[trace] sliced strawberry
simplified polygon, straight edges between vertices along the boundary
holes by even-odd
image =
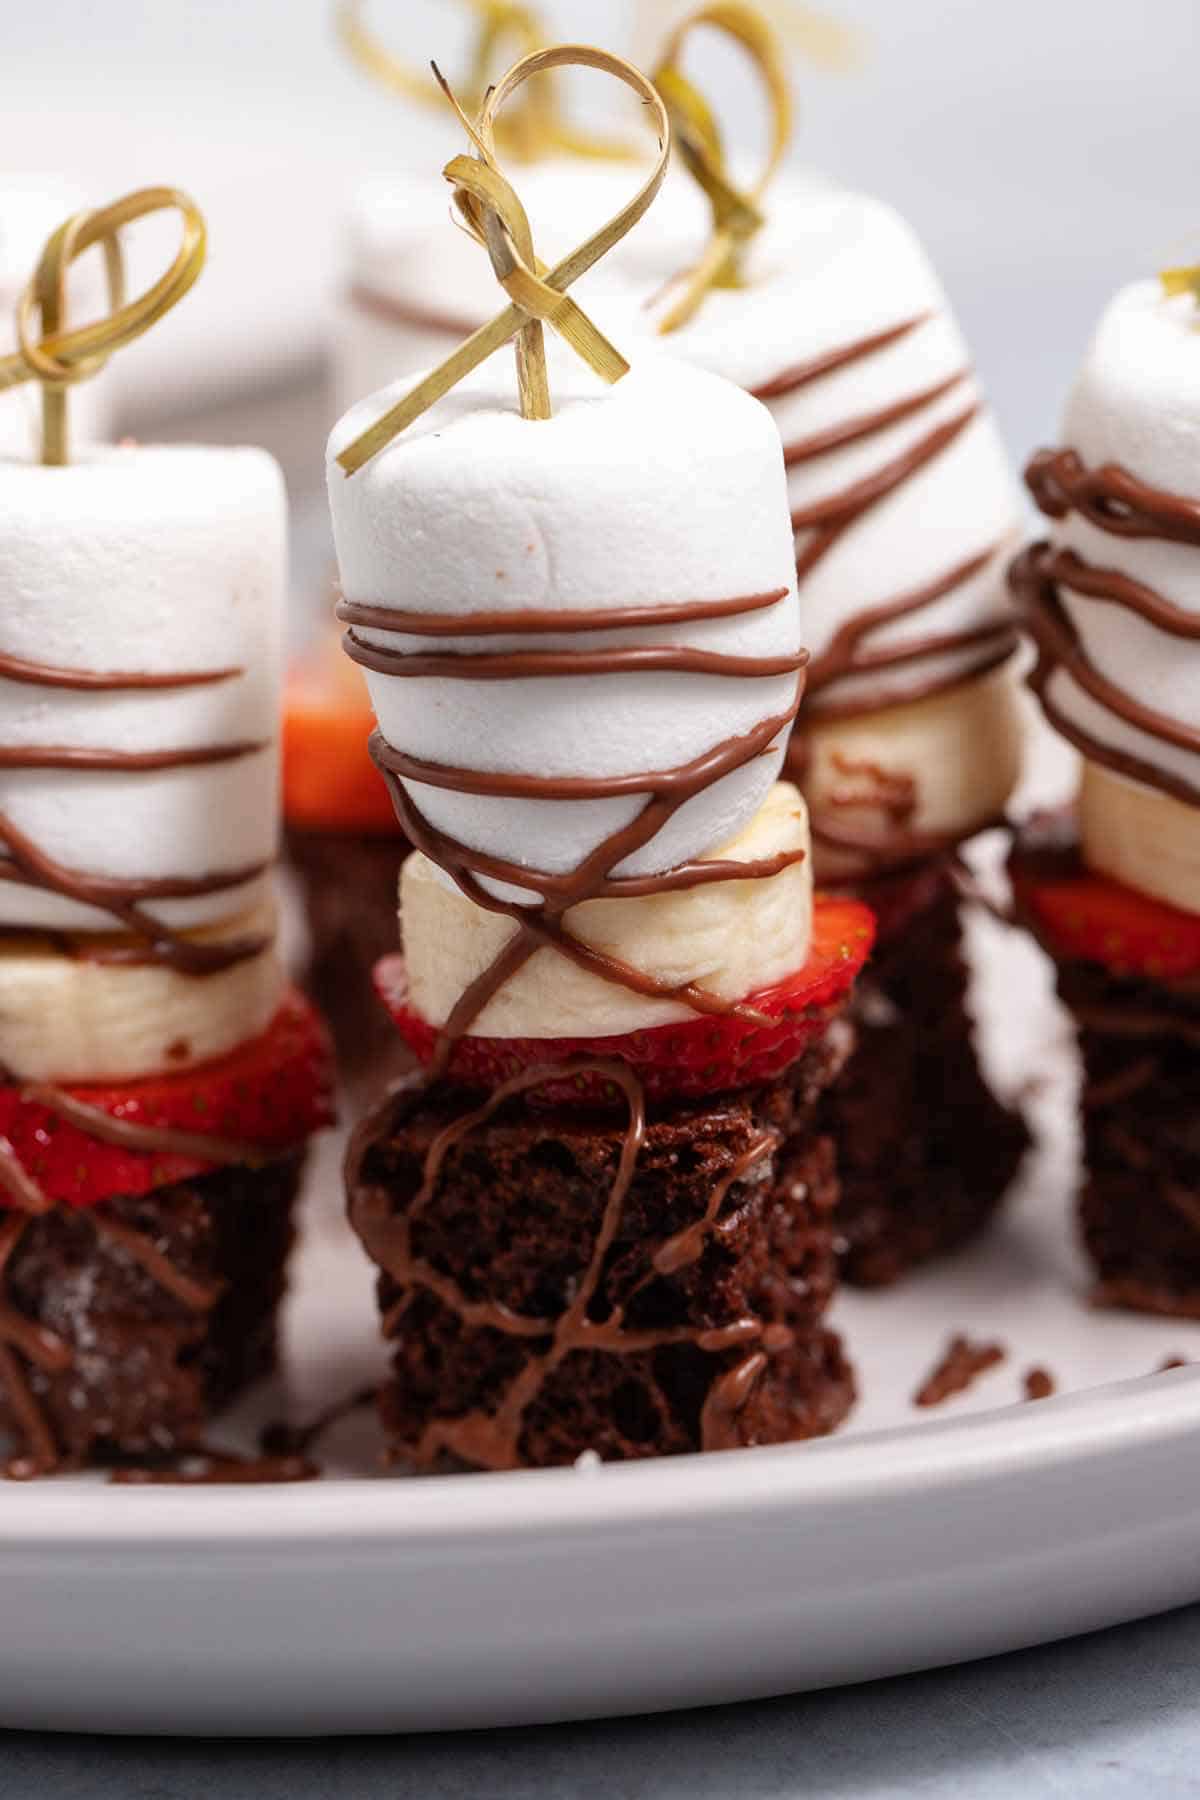
[[[1048,877],[1020,865],[1019,859],[1012,870],[1018,904],[1029,914],[1052,953],[1062,959],[1096,962],[1118,976],[1166,980],[1178,979],[1200,972],[1200,914],[1188,913],[1141,894],[1106,877],[1085,873]]]
[[[456,1044],[447,1074],[470,1085],[490,1089],[531,1067],[589,1058],[618,1058],[637,1070],[651,1098],[703,1096],[778,1077],[822,1034],[842,1004],[874,945],[873,914],[858,901],[817,897],[810,955],[803,968],[787,980],[749,996],[747,1003],[771,1021],[765,1025],[730,1016],[703,1016],[623,1035],[588,1038],[507,1038],[465,1037]],[[403,956],[383,958],[374,971],[376,988],[410,1048],[424,1066],[433,1059],[439,1032],[411,1007]],[[607,1085],[600,1075],[582,1073],[540,1086],[531,1097],[546,1105],[604,1097]]]
[[[397,835],[401,834],[384,779],[370,758],[367,743],[376,723],[363,676],[340,648],[340,635],[330,633],[317,649],[293,669],[287,682],[282,739],[284,811],[288,825],[314,831]]]
[[[309,1134],[332,1122],[332,1061],[324,1027],[306,999],[292,991],[265,1033],[219,1060],[187,1072],[119,1085],[74,1084],[59,1091],[119,1121],[252,1147],[265,1157],[302,1142]],[[55,1203],[84,1208],[117,1194],[134,1195],[213,1171],[224,1160],[193,1153],[146,1151],[106,1142],[13,1085],[0,1086],[0,1134],[45,1196]]]

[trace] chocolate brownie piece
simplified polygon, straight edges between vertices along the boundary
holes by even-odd
[[[293,1233],[292,1214],[304,1158],[296,1155],[255,1168],[231,1167],[139,1197],[117,1197],[90,1209],[57,1208],[37,1216],[0,1211],[0,1431],[10,1433],[18,1450],[10,1471],[17,1474],[110,1459],[117,1453],[155,1454],[196,1443],[213,1413],[274,1364],[277,1315]]]
[[[639,1142],[630,1109],[569,1112],[537,1106],[536,1094],[516,1097],[460,1133],[481,1098],[448,1088],[400,1087],[358,1128],[347,1163],[351,1220],[380,1269],[379,1298],[395,1361],[381,1404],[392,1459],[430,1467],[562,1464],[589,1450],[616,1459],[804,1438],[834,1429],[853,1402],[853,1376],[824,1318],[837,1280],[832,1226],[837,1193],[832,1147],[814,1126],[817,1098],[840,1064],[844,1049],[831,1036],[809,1051],[785,1080],[711,1101],[653,1108]],[[630,1180],[620,1195],[622,1159]]]
[[[1077,1022],[1084,1072],[1082,1099],[1086,1175],[1080,1198],[1080,1223],[1085,1246],[1098,1275],[1097,1302],[1149,1312],[1200,1318],[1200,986],[1174,988],[1144,980],[1117,978],[1096,964],[1073,962],[1060,966],[1058,990]]]
[[[369,1084],[371,1091],[412,1065],[404,1046],[371,983],[376,962],[399,949],[398,894],[399,870],[409,847],[402,835],[336,834],[288,829],[285,850],[301,891],[309,933],[309,957],[300,982],[328,1023],[333,1036],[340,1079],[353,1095]]]
[[[919,1263],[963,1245],[986,1226],[1010,1186],[1031,1140],[1023,1120],[998,1100],[984,1079],[976,1053],[967,1005],[968,975],[962,948],[961,903],[948,864],[874,884],[882,934],[875,956],[857,983],[850,1010],[859,1043],[843,1074],[823,1098],[819,1122],[837,1146],[841,1200],[837,1216],[844,1279],[862,1286],[889,1285]]]

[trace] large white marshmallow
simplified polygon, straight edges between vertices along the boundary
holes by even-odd
[[[282,478],[272,457],[253,449],[113,447],[87,451],[64,469],[0,461],[0,656],[72,671],[157,673],[238,670],[232,679],[195,687],[90,692],[0,677],[0,745],[142,752],[254,743],[265,747],[235,760],[155,771],[0,768],[0,811],[47,856],[73,870],[110,879],[194,879],[269,862],[277,841],[278,739],[286,546],[286,506]],[[58,895],[0,880],[0,924],[57,929],[113,929],[110,915]],[[266,883],[260,878],[198,898],[154,901],[150,910],[169,924],[195,926],[219,922],[264,899]]]
[[[57,178],[5,177],[0,180],[0,356],[17,349],[16,309],[48,238],[84,201],[78,192]],[[40,387],[34,382],[0,392],[0,457],[36,457],[40,430]],[[76,444],[99,441],[109,435],[111,424],[108,381],[104,374],[73,386],[68,402],[71,436]],[[106,313],[107,291],[99,249],[93,249],[73,265],[68,280],[68,322],[82,325]]]
[[[816,658],[856,614],[926,586],[990,549],[996,551],[982,571],[934,605],[871,635],[869,648],[889,647],[993,622],[1006,611],[1004,572],[1021,529],[1022,502],[996,428],[970,373],[970,356],[935,272],[913,231],[893,209],[869,196],[812,187],[798,191],[782,187],[767,195],[768,226],[753,246],[744,287],[711,292],[691,323],[665,337],[655,336],[663,310],[628,304],[624,319],[601,307],[598,317],[616,336],[629,332],[754,391],[827,354],[919,317],[924,322],[892,343],[768,402],[786,449],[920,395],[959,374],[967,375],[939,398],[883,430],[789,468],[790,507],[797,512],[838,495],[901,456],[934,429],[977,402],[980,412],[947,448],[857,521],[802,581],[800,599],[804,637]],[[977,648],[899,665],[839,683],[829,699],[909,698],[935,678],[950,677],[979,660]],[[805,709],[810,721],[819,716],[822,696],[813,693]],[[796,549],[802,553],[810,534],[801,532]]]
[[[1090,468],[1115,463],[1142,482],[1200,502],[1200,335],[1196,303],[1190,296],[1166,298],[1158,281],[1142,281],[1118,292],[1103,316],[1066,407],[1062,440]],[[1058,591],[1088,660],[1103,677],[1139,703],[1193,728],[1200,719],[1200,640],[1167,633],[1125,608],[1080,595],[1064,584]],[[1200,617],[1200,549],[1151,537],[1128,538],[1100,529],[1075,512],[1047,524],[1051,540],[1095,567],[1119,570],[1186,612]],[[1164,741],[1124,720],[1084,691],[1067,671],[1057,670],[1047,691],[1054,706],[1093,740],[1200,788],[1200,754]]]
[[[536,648],[605,648],[615,644],[685,645],[732,654],[791,656],[800,646],[792,544],[778,436],[766,409],[735,388],[699,371],[655,358],[609,389],[582,370],[556,365],[554,418],[536,423],[519,418],[510,356],[492,360],[352,477],[343,474],[335,455],[404,392],[404,383],[357,406],[334,428],[329,449],[329,489],[343,592],[351,602],[451,616],[478,611],[548,609],[589,611],[782,593],[779,603],[745,615],[690,624],[538,637]],[[608,777],[673,770],[790,708],[796,678],[658,672],[485,681],[367,673],[384,739],[423,760],[481,771],[546,776]],[[642,810],[646,796],[593,799],[498,799],[459,794],[412,781],[409,794],[433,824],[468,846],[547,872],[568,872]],[[697,795],[619,873],[650,873],[676,866],[738,836],[765,798],[781,767],[786,727],[767,752]],[[359,628],[364,639],[406,651],[531,647],[529,638],[429,639]]]

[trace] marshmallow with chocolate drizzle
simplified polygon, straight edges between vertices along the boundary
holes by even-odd
[[[1195,447],[1200,417],[1200,317],[1194,292],[1167,293],[1159,282],[1142,281],[1118,292],[1103,317],[1067,405],[1061,447],[1039,452],[1028,465],[1028,485],[1049,523],[1047,537],[1015,563],[1012,584],[1040,654],[1033,683],[1049,722],[1081,751],[1085,763],[1080,820],[1082,857],[1092,868],[1186,910],[1200,913],[1200,717],[1196,697],[1200,674],[1200,485]]]
[[[764,408],[714,377],[657,359],[606,391],[584,372],[557,379],[554,418],[531,423],[516,413],[513,380],[498,363],[462,385],[353,477],[344,476],[335,457],[394,396],[375,395],[336,426],[330,445],[330,493],[350,654],[364,666],[380,726],[380,761],[398,780],[406,827],[453,881],[469,875],[472,897],[536,905],[550,883],[557,907],[598,894],[611,879],[655,877],[734,839],[755,815],[779,774],[804,666],[778,437]]]
[[[422,414],[414,400],[407,433],[368,437],[372,421],[402,417],[399,389],[374,396],[334,428],[327,469],[349,652],[366,670],[380,726],[372,745],[408,835],[439,877],[473,908],[505,916],[512,927],[448,1008],[429,1080],[438,1082],[457,1040],[479,1026],[493,1001],[543,950],[651,1003],[669,999],[698,1014],[749,1013],[745,998],[665,983],[635,961],[605,954],[572,928],[573,908],[620,899],[631,912],[677,890],[777,880],[804,851],[737,861],[737,883],[718,852],[752,823],[777,778],[805,682],[784,471],[778,436],[765,409],[734,386],[658,358],[601,391],[590,377],[556,374],[552,415],[518,417],[512,379],[483,368]],[[442,1161],[498,1110],[557,1074],[551,1065],[499,1086],[481,1107],[458,1106],[425,1155],[421,1191],[409,1207],[370,1183],[365,1164],[377,1133],[401,1131],[425,1084],[398,1089],[356,1131],[346,1163],[352,1223],[401,1295],[384,1328],[397,1331],[409,1296],[429,1287],[468,1329],[489,1323],[529,1341],[528,1353],[493,1407],[433,1422],[414,1454],[427,1465],[446,1455],[500,1469],[521,1462],[523,1421],[554,1367],[582,1344],[615,1355],[683,1340],[714,1361],[701,1435],[706,1449],[738,1442],[737,1415],[792,1334],[755,1315],[677,1333],[627,1331],[621,1307],[598,1323],[588,1317],[637,1167],[645,1130],[645,1098],[637,1074],[616,1057],[587,1065],[606,1077],[625,1115],[619,1158],[590,1257],[558,1319],[524,1319],[469,1296],[423,1261],[413,1239],[420,1212],[435,1201]],[[666,1272],[701,1253],[709,1215],[682,1239],[647,1248]],[[764,1142],[711,1197],[711,1215],[772,1147]],[[543,1036],[563,1033],[551,982],[541,987]],[[423,945],[405,924],[405,954],[421,987]],[[534,64],[524,63],[500,85],[508,94]],[[653,99],[643,78],[625,68],[621,77]]]
[[[828,190],[795,209],[772,190],[765,201],[768,223],[747,254],[743,285],[711,291],[693,320],[657,341],[668,355],[686,358],[745,387],[768,405],[783,438],[803,623],[813,654],[804,719],[822,734],[821,768],[810,768],[805,730],[796,735],[790,767],[812,804],[819,877],[839,872],[848,848],[863,868],[907,861],[953,845],[999,813],[1017,776],[1019,731],[1011,686],[989,702],[987,769],[951,811],[922,797],[925,785],[940,792],[939,770],[969,736],[980,683],[1012,655],[1015,631],[1004,591],[1004,571],[1022,533],[1019,497],[997,432],[939,281],[914,233],[892,209],[868,196]],[[891,746],[890,713],[898,706],[923,706],[923,714]],[[860,743],[846,751],[853,779],[834,779],[842,725]],[[640,314],[643,337],[656,332],[659,307]],[[876,755],[863,759],[862,737],[876,741]],[[905,785],[907,803],[897,812],[897,783]]]
[[[0,923],[30,931],[139,931],[138,917],[152,918],[168,932],[218,924],[265,902],[277,834],[277,722],[282,636],[285,500],[278,467],[260,450],[121,446],[83,453],[66,469],[0,462]]]

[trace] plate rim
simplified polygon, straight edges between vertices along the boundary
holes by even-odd
[[[0,1558],[13,1549],[94,1547],[147,1551],[329,1544],[375,1549],[383,1542],[401,1548],[484,1540],[498,1547],[551,1531],[560,1535],[710,1520],[735,1509],[744,1516],[869,1504],[955,1487],[985,1485],[1018,1473],[1024,1480],[1095,1457],[1105,1458],[1200,1433],[1200,1363],[1112,1382],[1035,1402],[1020,1401],[955,1418],[920,1420],[851,1437],[618,1464],[393,1480],[337,1476],[297,1485],[120,1488],[35,1482],[0,1494]]]

